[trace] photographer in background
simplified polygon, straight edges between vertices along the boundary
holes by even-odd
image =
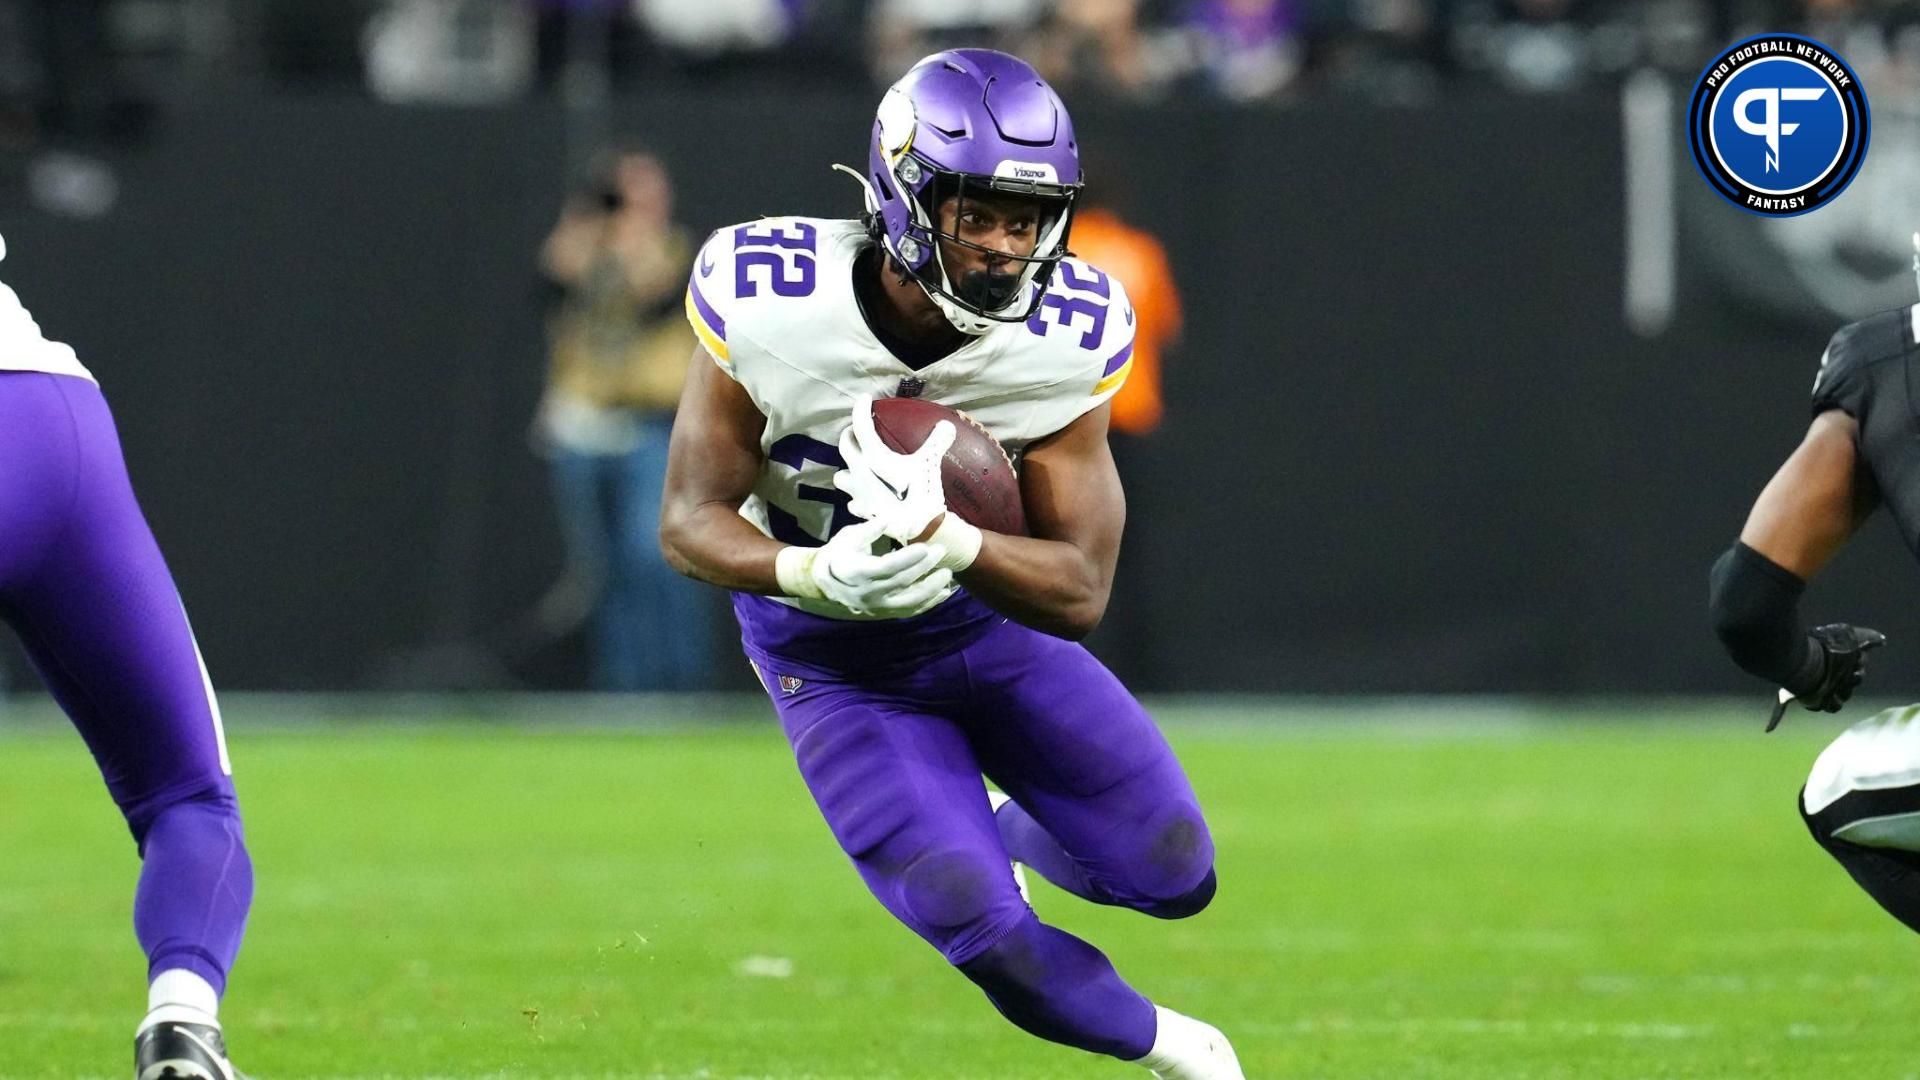
[[[554,489],[571,565],[545,608],[569,608],[589,621],[594,688],[609,691],[685,690],[705,687],[711,674],[707,596],[667,566],[658,549],[657,520],[672,417],[694,341],[679,311],[693,251],[688,236],[672,220],[670,179],[661,161],[642,150],[625,146],[602,155],[586,188],[570,197],[540,253],[540,269],[548,290],[549,377],[535,430],[551,466]]]

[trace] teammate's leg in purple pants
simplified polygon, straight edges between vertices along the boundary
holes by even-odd
[[[134,497],[110,414],[98,389],[84,378],[0,372],[0,615],[19,635],[32,662],[86,741],[141,850],[143,866],[133,911],[136,932],[153,972],[185,968],[221,991],[239,946],[252,893],[252,881],[215,699],[171,577]]]

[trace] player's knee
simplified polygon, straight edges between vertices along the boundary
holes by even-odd
[[[1830,850],[1835,838],[1833,834],[1834,822],[1832,816],[1809,812],[1806,789],[1802,787],[1796,794],[1795,799],[1796,810],[1816,843]]]
[[[1171,919],[1188,918],[1206,908],[1216,892],[1217,880],[1214,870],[1214,845],[1197,806],[1180,805],[1150,824],[1143,851],[1139,859],[1134,908],[1155,917]]]
[[[927,853],[908,864],[901,876],[902,900],[921,932],[936,944],[952,963],[961,964],[973,958],[1028,909],[1020,899],[1008,864],[977,852],[949,850]]]

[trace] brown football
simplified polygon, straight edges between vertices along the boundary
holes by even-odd
[[[1018,479],[1005,449],[985,428],[962,412],[934,402],[916,398],[882,398],[873,403],[875,431],[888,446],[898,452],[910,453],[919,448],[940,420],[953,421],[956,437],[942,461],[942,483],[948,509],[980,529],[1011,535],[1028,535]]]

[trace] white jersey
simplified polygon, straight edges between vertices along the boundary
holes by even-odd
[[[90,372],[80,363],[72,347],[47,339],[12,289],[0,282],[0,371],[33,371],[92,379]],[[0,239],[0,260],[5,256],[4,241]]]
[[[856,396],[917,396],[963,411],[983,425],[1014,456],[1110,399],[1129,371],[1135,330],[1133,313],[1120,282],[1076,259],[1061,261],[1032,320],[1000,325],[917,371],[893,355],[870,330],[854,293],[854,263],[870,241],[858,220],[769,218],[719,231],[700,250],[686,299],[688,319],[713,360],[746,390],[767,421],[760,446],[765,459],[757,484],[739,512],[768,536],[789,544],[817,545],[852,520],[831,475],[844,465],[837,447]],[[853,619],[850,613],[828,602],[783,600],[814,614]]]

